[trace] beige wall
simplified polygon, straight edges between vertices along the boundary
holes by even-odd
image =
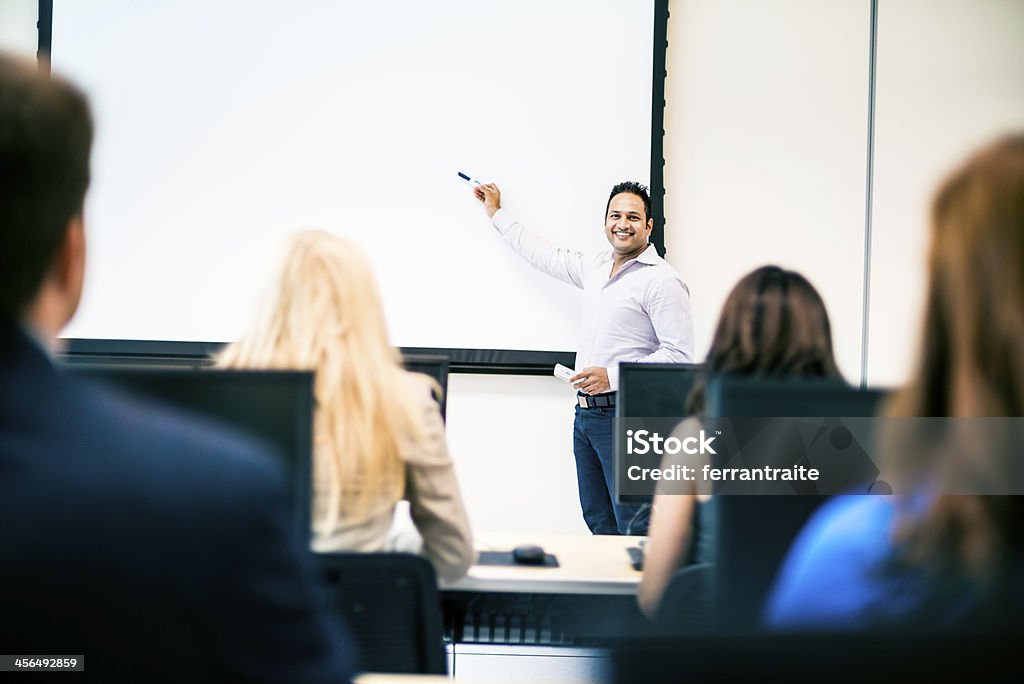
[[[879,16],[874,213],[871,270],[871,296],[868,356],[868,382],[883,385],[904,381],[913,366],[924,293],[928,206],[938,183],[969,151],[1010,130],[1024,131],[1024,3],[1017,0],[881,0]]]
[[[772,263],[803,272],[823,294],[830,311],[840,367],[853,380],[859,374],[868,107],[869,3],[844,0],[687,0],[670,4],[665,154],[666,160],[666,245],[668,258],[690,285],[695,312],[698,358],[706,353],[721,304],[737,279],[757,266]]]
[[[832,316],[838,361],[848,378],[857,382],[865,372],[870,385],[893,385],[905,380],[913,363],[924,280],[927,205],[937,182],[968,150],[1010,129],[1024,130],[1024,4],[1016,0],[878,0],[877,47],[869,309],[864,314],[865,230],[867,215],[870,0],[671,0],[670,9],[666,127],[666,229],[668,257],[691,285],[697,317],[697,349],[706,350],[719,307],[738,276],[768,261],[803,271],[821,291]],[[862,366],[862,326],[868,322],[867,367]]]
[[[0,49],[30,57],[36,56],[38,41],[38,35],[36,29],[36,24],[38,12],[38,0],[1,0],[0,5]]]

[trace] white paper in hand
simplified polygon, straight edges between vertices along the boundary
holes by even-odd
[[[564,381],[569,382],[570,378],[577,374],[573,370],[561,364],[556,364],[553,371],[554,376]]]

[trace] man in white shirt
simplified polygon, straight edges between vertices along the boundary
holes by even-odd
[[[640,183],[624,182],[613,187],[606,209],[605,234],[612,250],[590,255],[551,245],[546,239],[530,231],[501,209],[499,188],[493,184],[478,185],[474,190],[497,229],[511,247],[537,269],[583,290],[582,332],[576,356],[577,373],[571,380],[579,392],[574,428],[574,447],[581,504],[585,521],[594,534],[646,534],[647,521],[636,506],[619,505],[615,502],[612,437],[619,362],[693,362],[693,329],[688,288],[675,270],[658,253],[648,241],[653,227],[647,188]]]

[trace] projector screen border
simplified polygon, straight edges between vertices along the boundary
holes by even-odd
[[[65,361],[112,360],[150,365],[198,366],[207,364],[210,358],[224,343],[219,342],[92,339],[65,339],[61,357]],[[665,86],[667,62],[669,6],[668,0],[654,0],[652,87],[650,192],[654,222],[651,240],[660,255],[665,256],[664,184]],[[417,347],[400,349],[404,355],[446,356],[449,360],[451,372],[532,375],[548,375],[556,364],[574,365],[574,352],[495,349],[477,349]],[[40,68],[48,72],[52,46],[53,0],[38,0],[38,57]]]

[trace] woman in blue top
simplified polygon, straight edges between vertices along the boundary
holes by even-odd
[[[892,464],[907,496],[840,496],[815,514],[791,549],[766,608],[766,623],[777,628],[869,629],[911,624],[932,629],[992,626],[1020,618],[1024,569],[1021,497],[985,494],[1020,492],[1020,441],[1003,441],[1017,426],[990,421],[979,431],[980,422],[946,421],[940,437],[930,430],[913,435],[901,428],[903,448],[892,448]],[[895,397],[887,412],[891,416],[1021,417],[1024,413],[1024,135],[1013,136],[982,150],[949,178],[933,200],[929,284],[923,341],[918,370],[910,385]]]

